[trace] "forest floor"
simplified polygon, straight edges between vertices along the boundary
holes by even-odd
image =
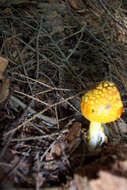
[[[107,190],[110,186],[110,190],[126,190],[127,184],[127,108],[127,48],[127,6],[126,1],[97,0],[96,3],[92,0],[47,0],[35,2],[25,3],[19,3],[6,6],[0,6],[0,73],[0,161],[0,189],[19,190],[33,189],[40,190],[60,190],[64,189],[73,190]],[[87,138],[89,122],[81,115],[80,106],[81,96],[92,86],[101,81],[114,81],[120,92],[124,107],[122,116],[117,121],[106,124],[106,129],[108,137],[108,143],[100,147],[99,151],[91,152],[88,149]]]

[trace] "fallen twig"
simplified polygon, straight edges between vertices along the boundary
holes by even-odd
[[[56,119],[51,117],[49,117],[41,114],[36,116],[38,117],[36,118],[42,119],[45,123],[46,121],[46,124],[51,126],[52,125],[56,125]],[[13,96],[10,96],[10,100],[22,107],[24,109],[28,106],[25,104],[17,98]],[[37,112],[31,108],[29,108],[29,113],[32,114],[36,114]]]

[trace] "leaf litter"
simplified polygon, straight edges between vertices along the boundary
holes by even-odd
[[[126,68],[127,51],[126,44],[127,35],[126,20],[126,3],[117,1],[112,1],[100,0],[94,4],[92,0],[89,1],[63,0],[49,0],[42,2],[20,3],[9,6],[2,4],[0,21],[1,25],[0,38],[1,42],[0,73],[0,121],[1,141],[0,164],[1,172],[0,174],[1,188],[5,189],[9,188],[36,189],[80,189],[99,189],[106,190],[109,186],[113,189],[126,189],[126,160],[127,156],[126,137],[126,93],[127,89],[126,76],[127,69]],[[81,95],[92,86],[102,80],[110,80],[116,83],[120,91],[124,105],[124,111],[122,116],[117,122],[106,124],[109,143],[102,146],[98,152],[89,153],[87,145],[87,137],[89,122],[82,117],[80,111],[80,103]]]

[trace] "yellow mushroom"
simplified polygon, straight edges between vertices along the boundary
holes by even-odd
[[[106,123],[114,121],[120,117],[122,113],[123,107],[123,105],[121,99],[120,94],[116,86],[113,82],[106,81],[102,81],[96,86],[87,92],[82,96],[81,105],[81,111],[83,116],[90,121],[90,124],[88,134],[88,142],[90,147],[95,148],[98,146],[96,145],[101,145],[108,140],[104,133],[104,129],[102,125],[104,123]]]

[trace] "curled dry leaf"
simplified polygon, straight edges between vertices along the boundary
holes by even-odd
[[[9,94],[9,85],[10,79],[9,78],[5,78],[0,85],[0,103],[4,102],[7,98]]]
[[[8,65],[8,60],[2,57],[0,57],[0,81],[1,79],[0,88],[0,103],[4,102],[7,98],[9,94],[9,83],[10,79],[5,77],[4,74],[6,69]]]
[[[0,57],[0,80],[4,79],[5,77],[4,78],[4,73],[8,65],[8,60],[2,57]]]

